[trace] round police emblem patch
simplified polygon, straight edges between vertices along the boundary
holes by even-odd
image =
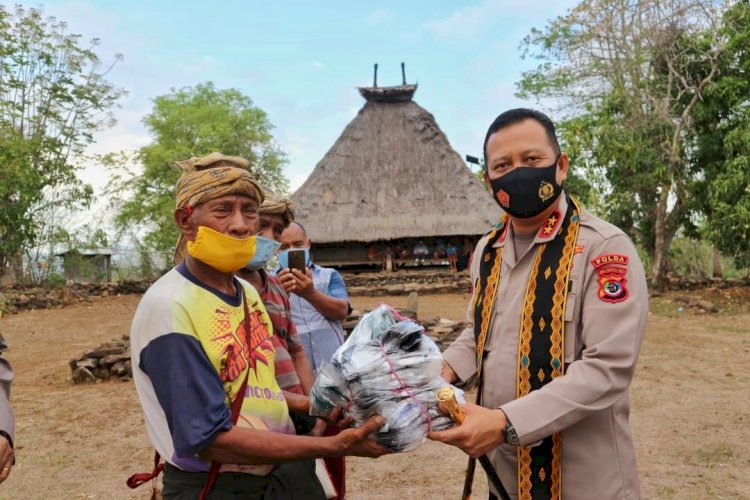
[[[622,292],[623,288],[621,284],[617,281],[607,281],[603,286],[604,293],[608,296],[612,298],[618,297]]]
[[[600,276],[599,282],[600,286],[599,291],[599,298],[604,301],[614,303],[622,301],[626,299],[628,295],[628,291],[625,285],[626,278],[623,275],[612,273]]]
[[[554,192],[554,188],[549,182],[543,181],[540,186],[538,193],[539,198],[543,201],[547,201],[551,197],[553,196]]]

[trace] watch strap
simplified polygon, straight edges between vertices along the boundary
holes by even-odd
[[[505,442],[512,445],[519,445],[519,438],[517,433],[513,425],[506,415],[506,425],[503,431],[503,434]]]

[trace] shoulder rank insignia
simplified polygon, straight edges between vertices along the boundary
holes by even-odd
[[[555,210],[549,217],[545,223],[540,229],[536,237],[547,239],[555,236],[558,231],[562,221],[562,218],[559,211]]]
[[[597,272],[599,286],[598,295],[601,300],[606,302],[615,303],[626,300],[629,294],[626,285],[626,279],[627,267],[629,260],[628,256],[617,254],[606,254],[594,258],[591,262]]]

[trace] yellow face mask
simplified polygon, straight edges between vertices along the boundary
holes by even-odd
[[[223,273],[234,272],[246,266],[255,253],[256,244],[254,235],[244,239],[234,238],[204,226],[199,226],[195,240],[187,242],[187,251],[189,255]]]

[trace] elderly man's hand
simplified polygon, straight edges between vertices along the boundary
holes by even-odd
[[[8,439],[4,436],[0,436],[0,484],[7,479],[11,471],[14,460],[14,452]]]
[[[485,454],[504,443],[503,433],[506,423],[505,413],[500,410],[489,409],[473,404],[465,404],[460,407],[466,417],[461,425],[447,430],[429,433],[428,438],[458,447],[470,456],[477,458]]]
[[[333,425],[342,429],[350,427],[354,423],[354,419],[346,413],[342,407],[335,407],[326,417],[322,417],[329,425]]]
[[[360,428],[351,428],[343,430],[333,438],[338,456],[358,456],[375,458],[392,452],[369,437],[369,436],[380,428],[386,420],[381,416],[377,415],[369,418]]]
[[[318,418],[314,426],[308,434],[312,436],[319,437],[323,436],[325,432],[327,427],[327,423],[322,419]]]

